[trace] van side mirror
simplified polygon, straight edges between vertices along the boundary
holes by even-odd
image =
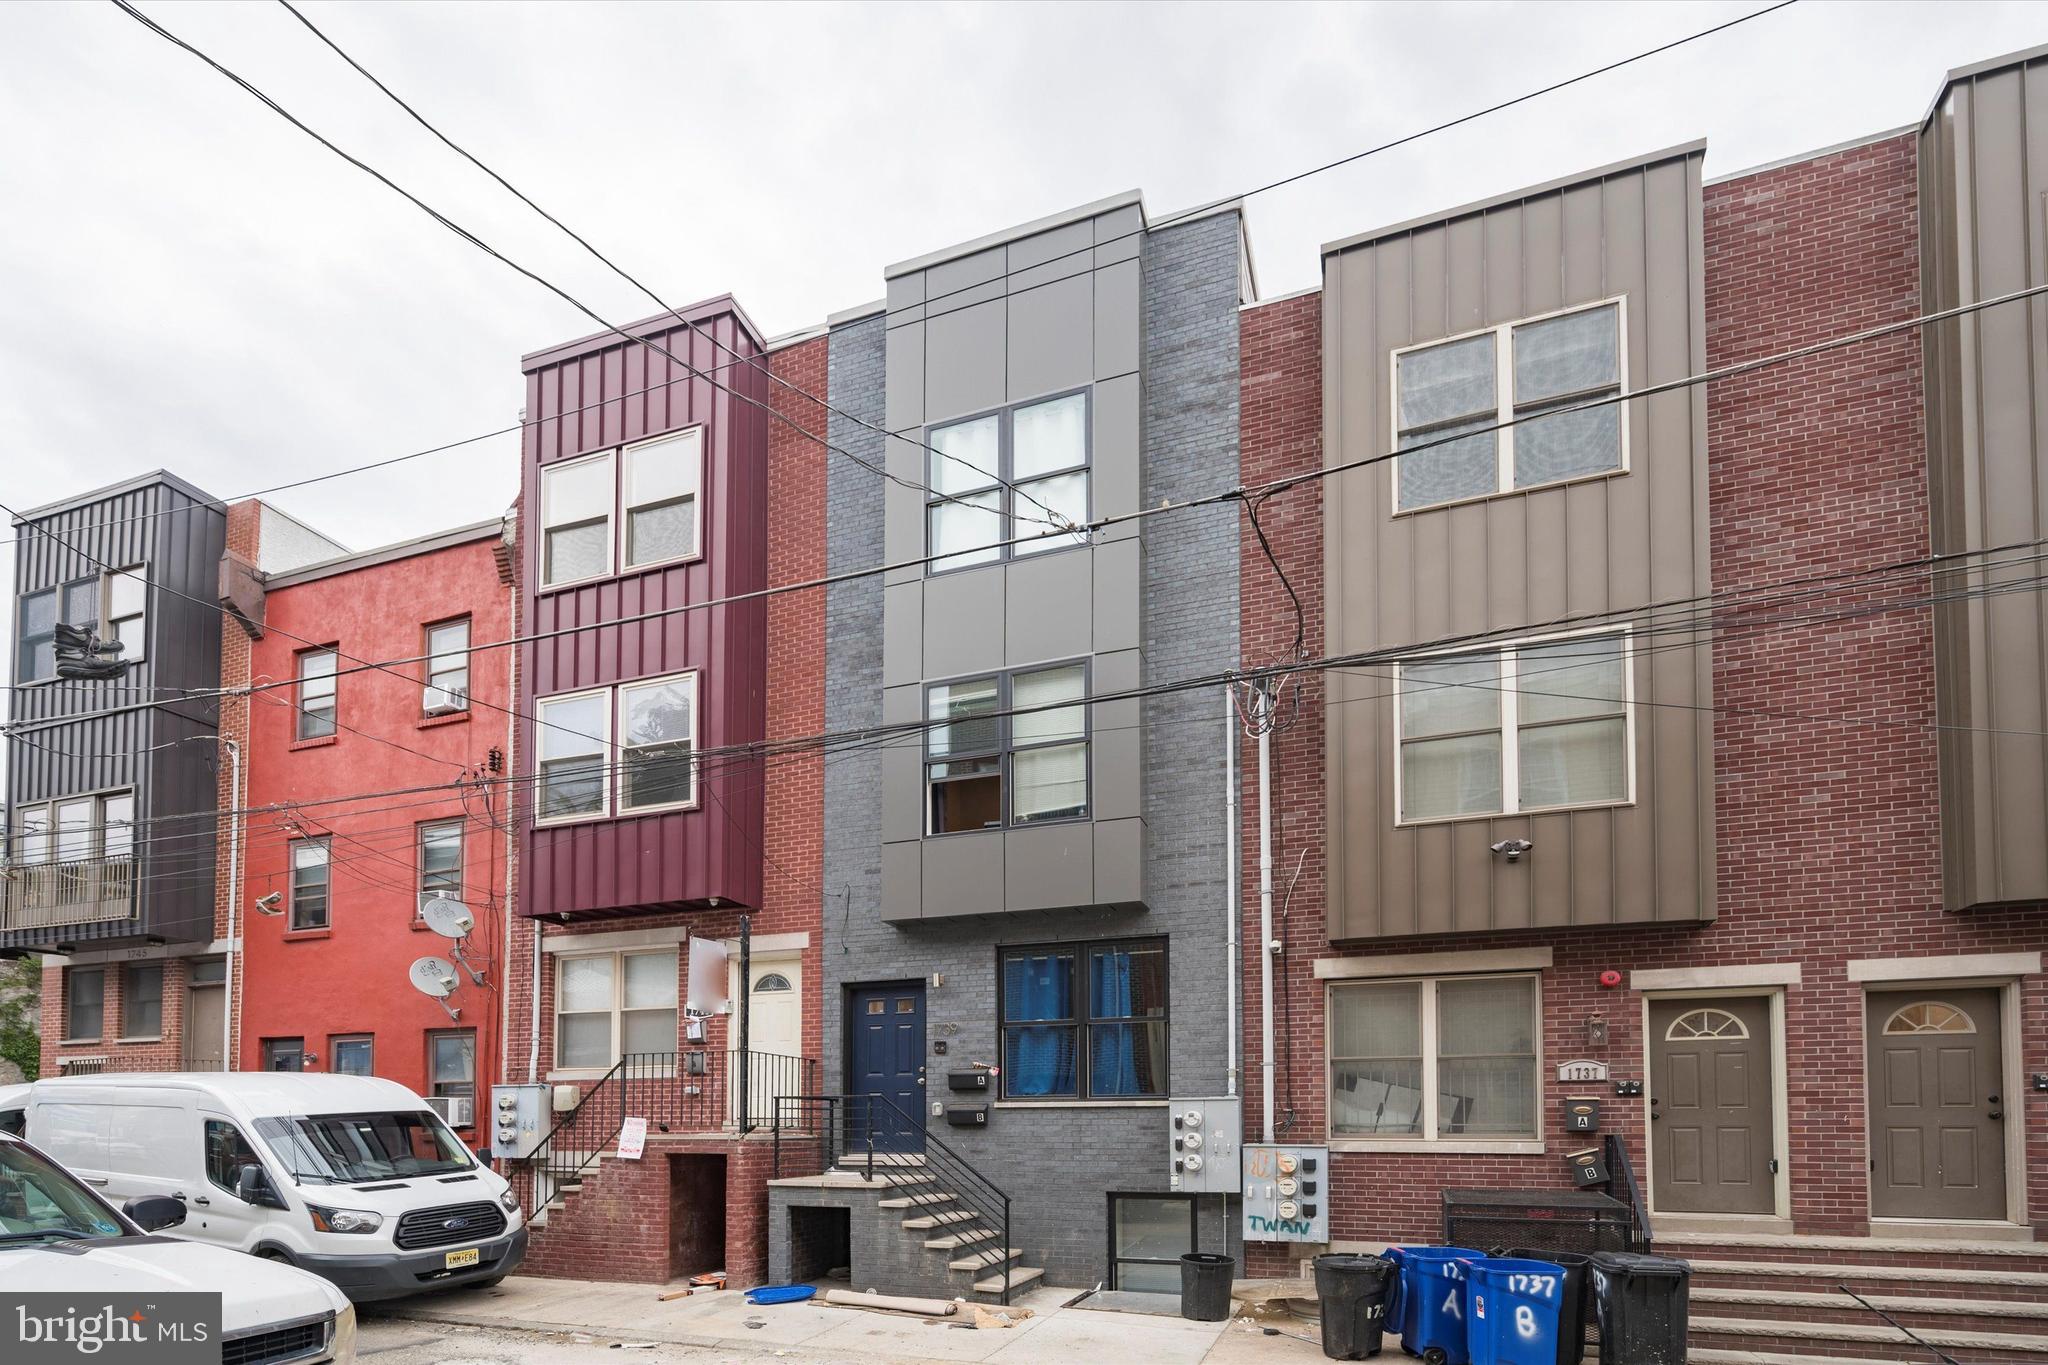
[[[186,1204],[175,1198],[159,1195],[134,1198],[123,1204],[122,1212],[146,1233],[153,1233],[162,1229],[181,1225],[187,1217]]]
[[[284,1204],[274,1191],[262,1167],[247,1163],[240,1168],[237,1179],[236,1196],[244,1202],[253,1205],[283,1208]]]

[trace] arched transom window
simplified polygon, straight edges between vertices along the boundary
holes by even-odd
[[[1889,1017],[1882,1031],[1887,1035],[1938,1034],[1966,1034],[1976,1032],[1976,1025],[1968,1014],[1950,1005],[1936,1001],[1919,1001],[1900,1008]]]
[[[756,993],[788,992],[792,989],[789,979],[781,973],[766,973],[757,979],[754,988]]]
[[[1675,1019],[1667,1029],[1667,1041],[1707,1038],[1732,1039],[1748,1039],[1749,1032],[1745,1024],[1733,1014],[1719,1008],[1701,1008],[1682,1015]]]

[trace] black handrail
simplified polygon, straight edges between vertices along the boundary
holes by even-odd
[[[1604,1136],[1611,1191],[1619,1194],[1629,1207],[1633,1231],[1634,1250],[1647,1254],[1651,1251],[1652,1235],[1642,1190],[1629,1155],[1627,1144],[1619,1134],[1609,1133]]]
[[[921,1169],[927,1178],[946,1187],[960,1206],[953,1211],[971,1216],[936,1225],[943,1235],[981,1232],[999,1239],[994,1248],[977,1249],[981,1236],[959,1244],[967,1249],[963,1258],[1000,1274],[1000,1302],[1009,1304],[1013,1275],[1011,1198],[970,1161],[886,1096],[865,1093],[853,1095],[802,1095],[778,1097],[774,1127],[776,1177],[780,1179],[785,1114],[799,1116],[822,1109],[824,1120],[819,1126],[821,1167],[826,1170],[849,1165],[849,1156],[868,1181],[874,1181],[878,1138],[901,1136],[920,1149],[918,1164],[895,1169],[885,1164],[884,1171]],[[933,1216],[945,1211],[935,1202],[929,1206]],[[1000,1217],[991,1210],[1000,1205]]]
[[[616,1142],[628,1117],[646,1118],[650,1132],[736,1132],[743,1137],[772,1118],[777,1096],[788,1091],[808,1092],[817,1061],[812,1058],[763,1053],[742,1056],[735,1051],[695,1048],[676,1052],[627,1054],[596,1080],[522,1163],[534,1171],[533,1212],[548,1207],[563,1185],[572,1184]]]

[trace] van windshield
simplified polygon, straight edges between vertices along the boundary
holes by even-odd
[[[471,1169],[475,1164],[467,1149],[430,1110],[263,1119],[255,1126],[278,1159],[296,1179],[345,1184],[389,1179],[439,1175]]]

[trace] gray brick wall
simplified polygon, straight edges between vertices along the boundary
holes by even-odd
[[[996,955],[1000,944],[1166,935],[1171,965],[1170,1069],[1177,1093],[1221,1094],[1225,1079],[1222,699],[1212,689],[1144,704],[1148,911],[1093,909],[891,927],[879,918],[880,760],[871,749],[828,757],[824,793],[824,1085],[844,1089],[844,990],[849,983],[943,977],[926,995],[928,1039],[948,1052],[927,1058],[930,1100],[944,1100],[944,1071],[997,1060]],[[1145,502],[1186,497],[1233,484],[1237,474],[1238,219],[1227,214],[1155,233],[1145,242]],[[1097,1107],[1003,1106],[993,1111],[986,1130],[955,1130],[927,1114],[928,1130],[1011,1195],[1014,1244],[1051,1284],[1090,1287],[1108,1275],[1108,1195],[1166,1190],[1167,1109],[1156,1104]],[[1144,527],[1144,647],[1148,682],[1215,670],[1237,659],[1237,514],[1220,508],[1156,518]],[[879,578],[827,589],[827,730],[875,725],[881,718],[882,595]],[[883,496],[878,478],[835,456],[828,477],[828,562],[833,572],[882,562]],[[884,389],[882,324],[877,318],[843,327],[830,340],[830,383],[834,404],[879,422]],[[879,461],[881,437],[835,417],[833,442]],[[1201,1207],[1201,1246],[1215,1250],[1224,1214],[1210,1196]]]

